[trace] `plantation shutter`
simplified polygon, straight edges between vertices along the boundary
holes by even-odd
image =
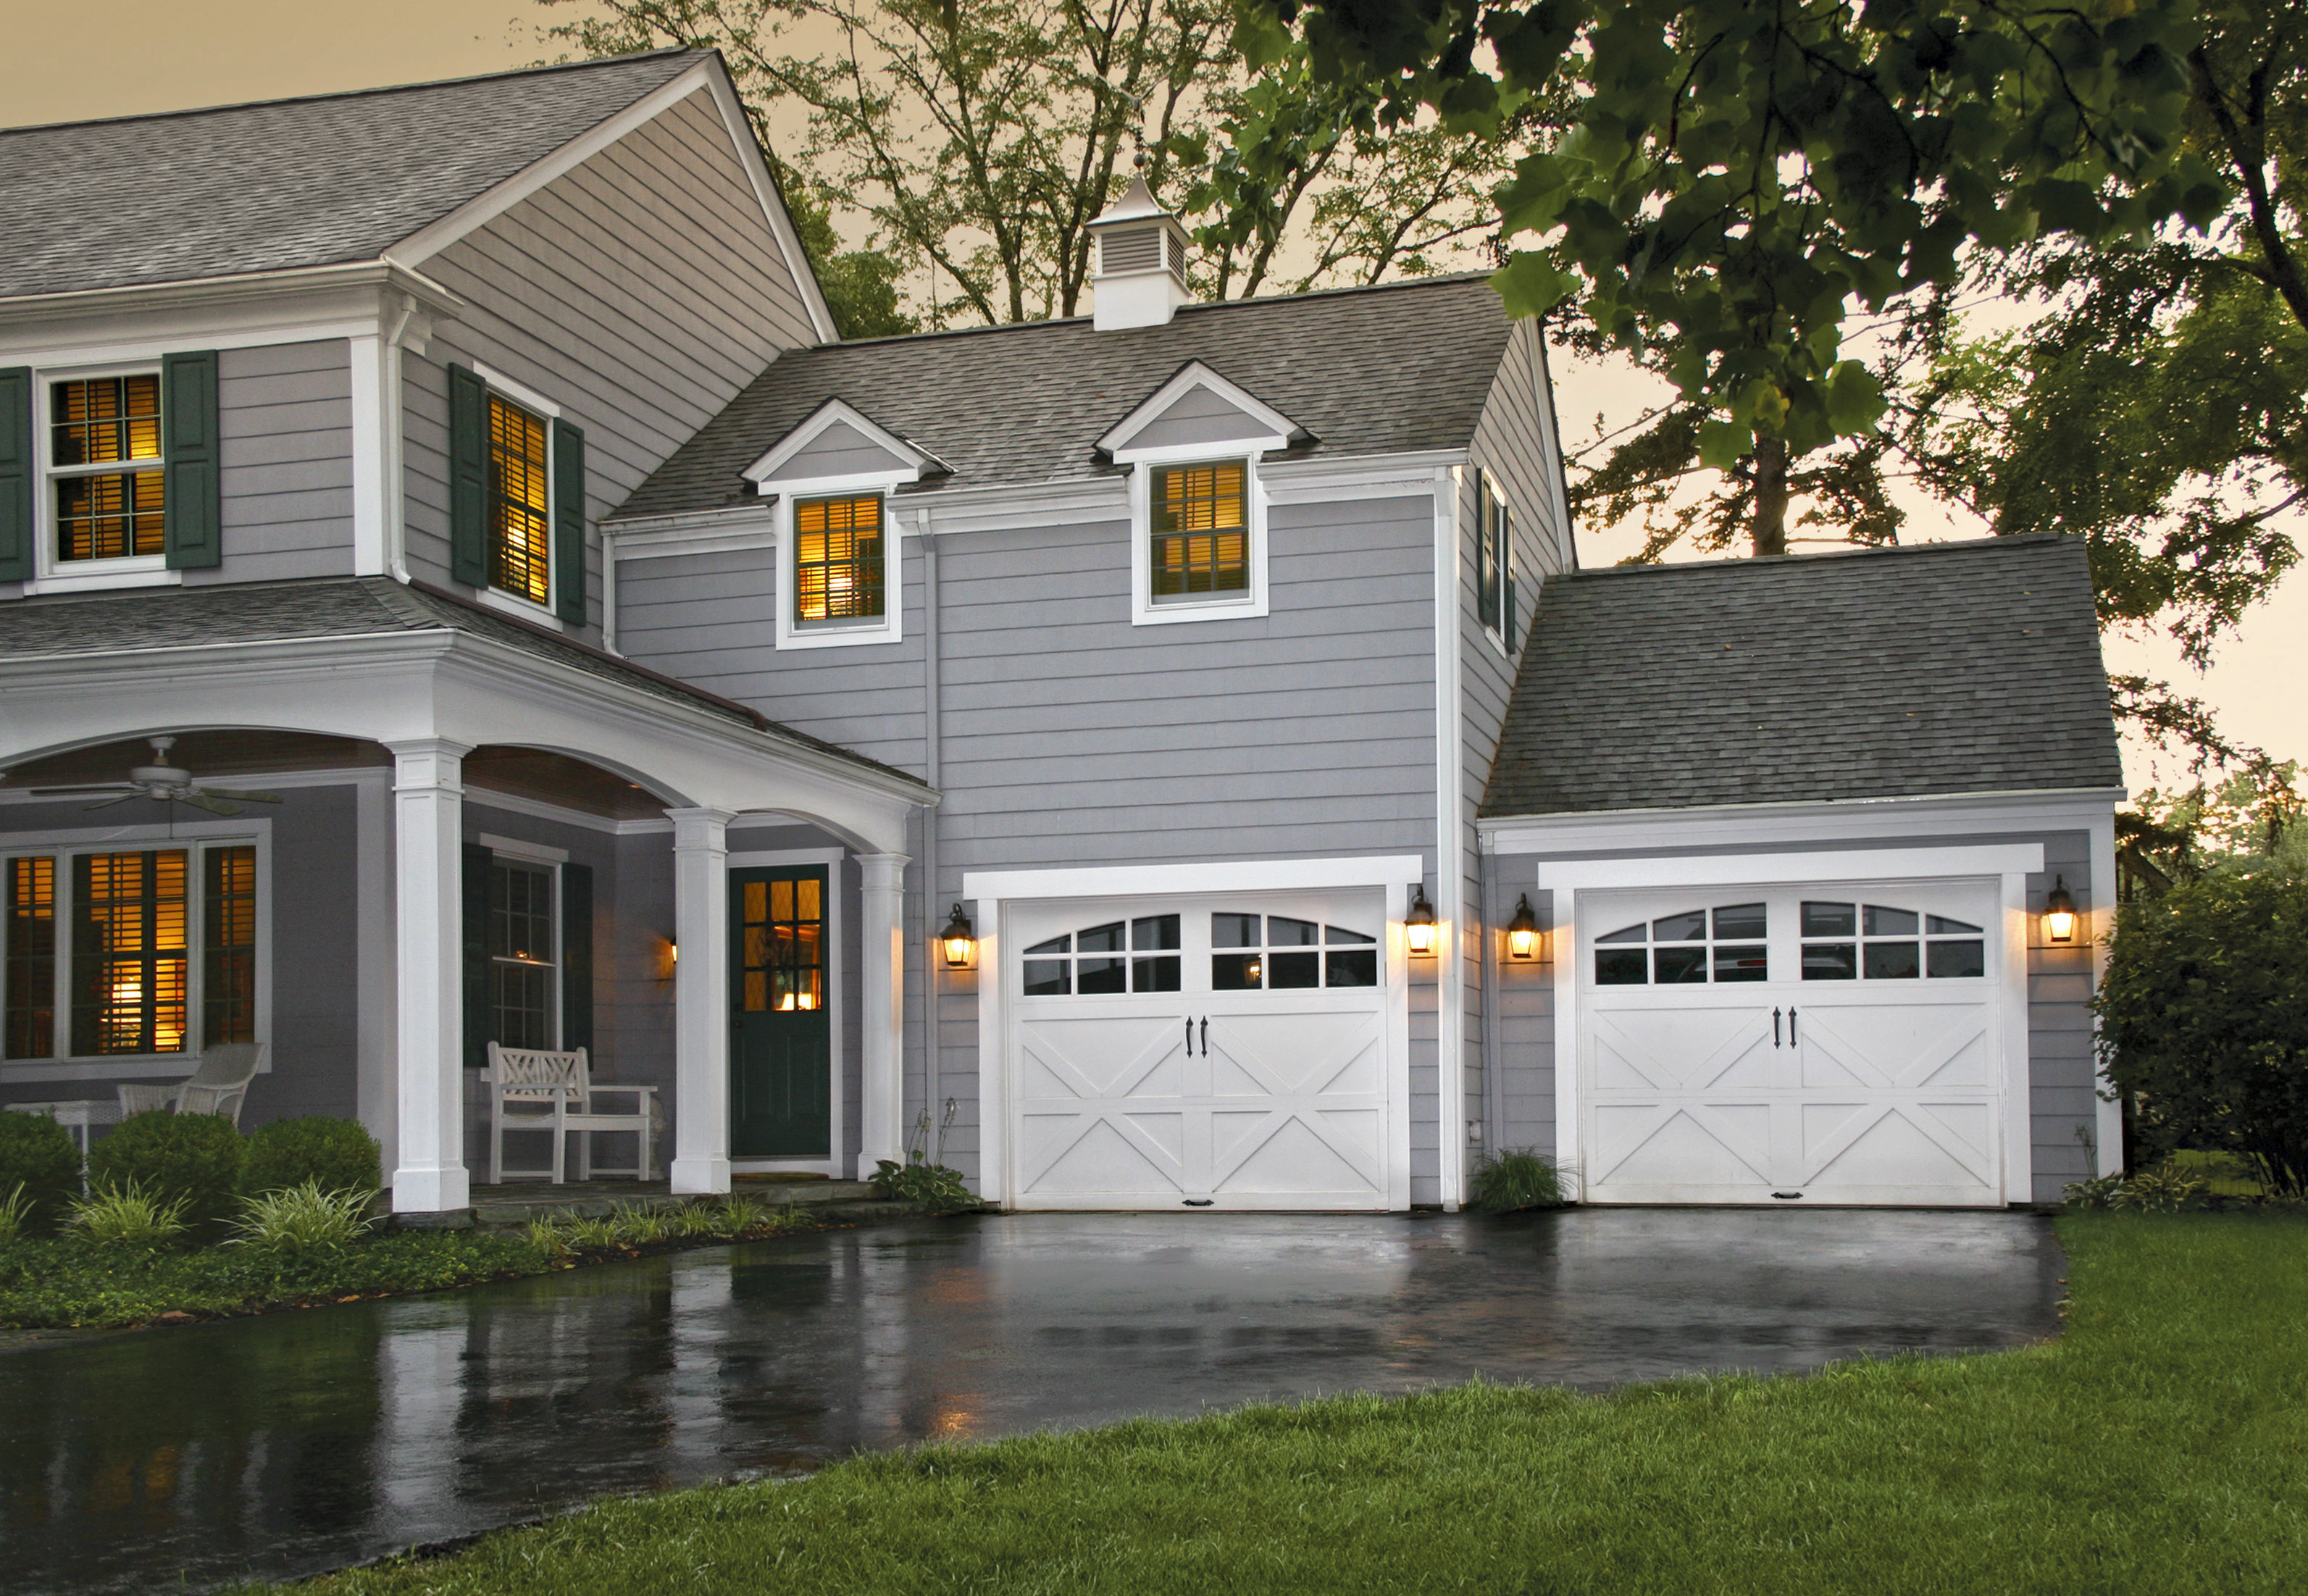
[[[488,479],[488,406],[486,383],[469,368],[452,365],[447,367],[449,390],[449,482],[451,539],[451,575],[454,581],[477,587],[487,586]]]
[[[553,493],[555,612],[563,621],[581,626],[587,619],[585,555],[585,472],[584,436],[581,429],[556,418],[553,423]]]
[[[560,1046],[564,1051],[593,1045],[593,872],[590,867],[565,863],[560,867],[561,919],[562,1015]]]
[[[487,847],[466,843],[462,848],[462,1028],[465,1066],[481,1069],[487,1065],[487,1044],[493,1038],[493,1016],[491,1013],[489,936],[494,880],[494,855]]]
[[[34,574],[33,542],[35,478],[31,373],[29,367],[0,370],[0,581],[29,580]]]
[[[161,390],[164,455],[163,510],[165,564],[175,569],[216,567],[221,563],[221,520],[218,358],[214,351],[173,353],[164,356]]]

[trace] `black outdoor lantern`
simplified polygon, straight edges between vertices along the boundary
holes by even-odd
[[[2056,945],[2072,944],[2076,935],[2078,917],[2073,898],[2064,887],[2063,877],[2055,877],[2055,884],[2047,897],[2043,921],[2046,942]]]
[[[1517,961],[1530,961],[1538,957],[1543,939],[1534,913],[1525,893],[1520,894],[1517,910],[1506,927],[1509,957]]]
[[[952,970],[966,970],[973,965],[976,949],[974,926],[959,902],[952,905],[950,919],[939,935],[946,966]]]
[[[1424,892],[1423,884],[1415,884],[1413,899],[1405,918],[1404,926],[1408,952],[1415,955],[1433,955],[1436,945],[1436,923],[1433,909]]]

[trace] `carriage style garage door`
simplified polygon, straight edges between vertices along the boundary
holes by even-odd
[[[1386,1209],[1391,1169],[1406,1152],[1391,1144],[1384,907],[1376,890],[1208,898],[1015,903],[1007,909],[1003,979],[1007,981],[1016,1202],[1023,1209]]]
[[[1826,885],[1580,894],[1580,1040],[1585,1197],[1598,1203],[2001,1204],[2003,1067],[1997,1020],[2000,933],[1995,882],[1971,883]]]

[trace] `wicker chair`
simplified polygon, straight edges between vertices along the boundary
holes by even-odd
[[[180,1083],[123,1084],[116,1088],[122,1116],[159,1109],[182,1114],[219,1114],[237,1123],[247,1090],[263,1062],[263,1043],[233,1043],[205,1049],[193,1075]]]

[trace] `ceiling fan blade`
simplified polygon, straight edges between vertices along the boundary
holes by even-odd
[[[210,796],[229,799],[266,803],[279,803],[283,801],[280,795],[274,793],[230,789],[203,785],[192,789]]]
[[[132,795],[142,789],[129,784],[116,782],[77,787],[27,789],[33,798],[66,798],[115,794]]]
[[[242,813],[239,806],[223,801],[207,792],[198,789],[191,789],[172,795],[177,800],[220,815],[237,816]]]
[[[92,810],[111,807],[142,796],[141,789],[132,789],[116,796],[107,798],[97,803],[87,806],[88,809]]]

